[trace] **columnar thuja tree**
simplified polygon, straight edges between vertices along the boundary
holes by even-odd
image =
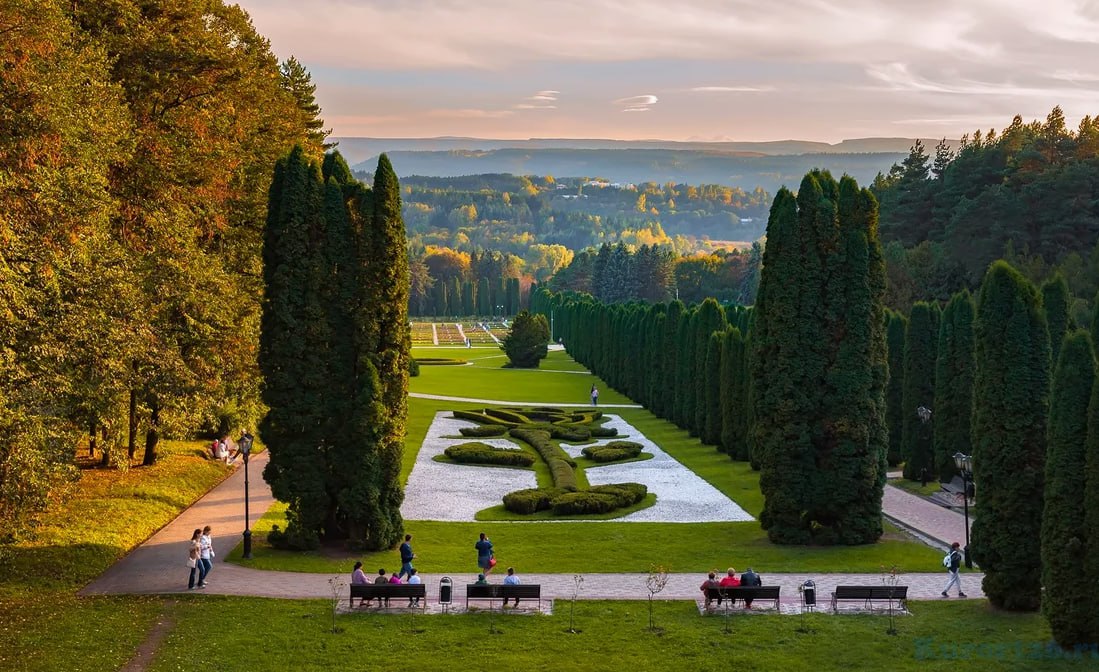
[[[759,459],[765,506],[760,518],[772,541],[780,543],[868,543],[880,537],[887,432],[884,423],[884,388],[887,375],[884,320],[884,265],[877,236],[877,204],[871,195],[846,177],[839,185],[827,173],[813,172],[804,178],[796,198],[785,188],[777,194],[770,213],[763,271],[752,328],[753,459]]]
[[[1084,566],[1084,580],[1079,582],[1085,603],[1091,605],[1099,604],[1099,384],[1093,384],[1088,411],[1088,427],[1084,461],[1085,483],[1082,500],[1084,515],[1084,529],[1083,536],[1086,540]],[[1099,614],[1092,608],[1087,642],[1099,642]]]
[[[1091,642],[1091,624],[1097,606],[1090,599],[1094,594],[1095,577],[1089,577],[1086,570],[1087,539],[1084,508],[1080,506],[1080,494],[1086,490],[1087,474],[1085,469],[1088,432],[1088,407],[1095,379],[1095,359],[1090,337],[1085,330],[1072,332],[1065,338],[1055,370],[1050,406],[1048,453],[1045,466],[1045,486],[1041,533],[1042,587],[1042,609],[1057,643],[1064,647]]]
[[[711,333],[707,346],[704,373],[704,397],[701,415],[700,437],[703,443],[720,446],[723,420],[721,400],[722,346],[724,339],[724,331],[716,331]]]
[[[975,483],[978,495],[972,533],[973,557],[985,572],[983,588],[993,606],[1014,610],[1033,610],[1039,608],[1041,589],[1040,537],[1050,380],[1050,353],[1049,336],[1038,291],[1005,261],[992,264],[981,285],[975,324],[975,366],[972,433]]]
[[[941,481],[947,482],[957,474],[953,456],[957,452],[972,454],[971,428],[973,372],[973,322],[976,308],[967,289],[953,296],[942,314],[939,331],[935,378],[934,434],[933,439],[935,468]]]
[[[1050,335],[1051,355],[1051,362],[1055,365],[1058,359],[1061,343],[1069,328],[1070,319],[1069,314],[1070,291],[1063,275],[1057,273],[1044,283],[1041,288],[1043,307]]]
[[[935,378],[939,324],[939,312],[937,306],[919,301],[913,307],[910,314],[905,338],[904,361],[904,380],[901,415],[902,427],[902,456],[904,460],[904,477],[911,480],[919,480],[924,477],[931,478],[935,473],[933,447],[934,415],[930,420],[919,414],[918,409],[923,408],[935,411]]]
[[[693,379],[694,383],[695,399],[693,414],[686,419],[695,428],[693,433],[701,437],[704,443],[714,445],[719,438],[706,432],[707,418],[712,410],[708,405],[708,396],[707,387],[711,371],[718,376],[720,371],[712,371],[707,360],[710,337],[715,332],[724,332],[726,325],[726,319],[723,307],[715,300],[709,297],[700,306],[697,312],[695,328],[695,363]],[[719,359],[720,353],[715,356]]]
[[[887,320],[887,344],[889,376],[886,393],[886,422],[889,433],[888,462],[891,467],[902,463],[903,392],[904,382],[904,347],[908,321],[906,317],[899,313],[888,311]]]
[[[373,192],[353,181],[337,161],[326,161],[324,173],[297,148],[277,165],[272,186],[264,248],[265,301],[262,319],[259,363],[265,378],[263,397],[270,410],[259,428],[272,456],[264,475],[277,498],[288,503],[288,529],[274,541],[296,548],[314,547],[323,539],[346,539],[353,548],[380,549],[394,545],[403,531],[399,508],[403,497],[398,480],[404,435],[410,343],[407,324],[408,273],[405,238],[396,177],[385,155],[379,161]]]

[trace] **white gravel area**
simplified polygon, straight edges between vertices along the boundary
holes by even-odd
[[[450,446],[473,441],[483,442],[501,448],[519,449],[518,445],[508,439],[463,437],[457,438],[443,438],[449,436],[459,436],[459,428],[477,426],[477,423],[453,418],[450,411],[437,413],[421,447],[406,486],[401,513],[406,520],[458,521],[473,521],[478,511],[500,504],[504,495],[515,490],[538,487],[533,471],[527,470],[436,462],[432,458],[441,454]]]
[[[477,440],[501,448],[519,448],[510,439],[444,438],[459,435],[459,428],[477,426],[473,422],[455,419],[448,410],[437,414],[426,436],[408,480],[401,512],[405,520],[473,521],[476,512],[500,504],[503,495],[515,490],[537,487],[533,471],[435,462],[432,458],[443,453],[448,446]],[[605,444],[619,439],[638,442],[652,458],[641,461],[586,468],[587,480],[593,485],[626,482],[643,483],[658,497],[655,505],[612,521],[617,522],[662,522],[677,523],[751,521],[753,517],[718,490],[669,455],[618,415],[606,415],[604,426],[618,429],[618,437],[597,440],[594,444]],[[570,455],[579,456],[584,446],[561,445]]]

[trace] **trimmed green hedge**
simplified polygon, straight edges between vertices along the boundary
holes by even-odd
[[[548,465],[555,487],[566,490],[573,491],[577,489],[576,475],[574,470],[575,462],[567,453],[550,441],[550,434],[543,430],[520,428],[513,428],[508,432],[511,436],[527,443],[534,448]]]
[[[535,488],[516,491],[509,493],[503,497],[503,503],[506,510],[514,513],[526,515],[532,514],[538,511],[550,509],[552,500],[569,492],[559,488]]]
[[[410,358],[409,369],[409,373],[410,377],[418,377],[420,374],[420,367],[418,361],[414,358]]]
[[[472,442],[449,447],[443,452],[447,457],[457,462],[466,463],[530,467],[534,462],[534,457],[523,451],[497,448],[480,442]]]
[[[454,418],[476,422],[483,425],[505,425],[513,428],[518,423],[512,423],[495,418],[478,411],[460,410],[453,410],[452,414]]]
[[[611,427],[593,427],[590,429],[591,437],[596,438],[610,438],[618,435],[618,429]]]
[[[607,513],[619,508],[625,508],[643,500],[647,493],[647,489],[645,485],[634,483],[625,483],[597,486],[585,491],[567,493],[554,498],[551,503],[554,515],[567,515],[600,514]]]
[[[495,424],[479,425],[475,427],[465,427],[458,429],[462,436],[473,438],[495,437],[502,436],[509,430],[507,426]]]
[[[640,455],[643,447],[638,443],[626,441],[614,441],[604,445],[583,447],[582,454],[594,461],[602,463],[634,458]]]
[[[551,434],[552,438],[569,442],[580,442],[590,440],[592,435],[590,430],[586,427],[575,426],[571,425],[564,426],[554,425],[551,430]]]
[[[530,419],[520,413],[511,410],[500,408],[487,408],[483,411],[487,416],[501,420],[506,423],[521,424],[530,424]]]

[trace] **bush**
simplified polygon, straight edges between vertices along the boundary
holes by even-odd
[[[563,426],[553,425],[550,430],[551,436],[556,439],[571,442],[580,442],[590,440],[591,436],[591,432],[588,428],[569,425],[570,426]]]
[[[454,418],[476,422],[483,425],[505,425],[513,428],[517,423],[506,422],[501,419],[492,417],[481,412],[464,410],[453,410],[452,414]]]
[[[624,508],[635,504],[642,501],[648,493],[645,485],[638,483],[619,483],[617,484],[610,484],[592,487],[589,491],[601,494],[609,495],[614,497],[616,501],[616,508]]]
[[[616,508],[614,495],[595,493],[589,491],[567,493],[556,498],[552,502],[552,508],[554,515],[601,514],[612,511]]]
[[[410,358],[409,371],[410,377],[418,377],[420,374],[420,367],[418,362],[415,358]]]
[[[527,311],[523,311],[514,317],[510,331],[502,341],[501,349],[505,351],[511,366],[518,368],[537,368],[541,360],[547,356],[549,336],[549,326],[544,314],[532,315]]]
[[[514,513],[526,515],[532,514],[538,511],[551,509],[551,500],[568,492],[558,488],[535,488],[515,491],[504,496],[503,503],[506,510]]]
[[[495,424],[481,425],[474,427],[465,427],[458,429],[462,436],[473,438],[479,438],[503,436],[508,430],[507,426]]]
[[[465,365],[469,362],[463,359],[441,358],[416,358],[420,365],[431,366]]]
[[[505,421],[505,423],[522,424],[526,424],[531,421],[525,416],[512,410],[497,408],[485,408],[484,414],[490,417]]]
[[[575,463],[562,449],[551,442],[549,432],[542,430],[538,430],[523,428],[512,428],[509,432],[511,436],[525,442],[534,448],[548,465],[555,486],[570,491],[576,490],[577,486],[576,476],[574,471]]]
[[[582,453],[593,461],[602,463],[634,458],[641,454],[642,446],[634,442],[624,441],[615,441],[601,446],[590,446],[583,448]]]
[[[443,453],[449,458],[457,462],[466,463],[530,467],[534,462],[534,457],[520,450],[502,449],[478,442],[472,442],[449,447]]]
[[[590,430],[591,437],[596,438],[610,438],[618,435],[618,429],[611,427],[592,427]]]

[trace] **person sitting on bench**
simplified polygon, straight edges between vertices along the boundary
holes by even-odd
[[[507,575],[503,581],[503,585],[520,585],[519,577],[515,575],[513,567],[509,567],[507,570]],[[503,606],[506,607],[508,603],[508,599],[506,596],[503,600]],[[519,603],[519,598],[515,596],[514,601],[515,601],[514,606],[517,607]]]
[[[754,572],[752,568],[748,567],[745,573],[741,575],[740,584],[742,586],[762,586],[762,580],[760,576]],[[750,610],[753,599],[745,599],[745,608]]]

